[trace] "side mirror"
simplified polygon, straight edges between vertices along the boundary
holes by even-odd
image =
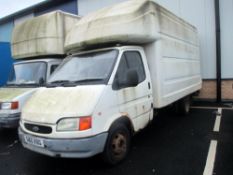
[[[45,82],[44,78],[41,77],[39,80],[39,84],[40,86],[45,84]]]
[[[126,74],[127,78],[127,84],[126,82],[127,86],[128,87],[136,87],[139,83],[139,79],[138,74],[136,70],[132,69],[132,70],[127,71],[127,76]]]
[[[139,83],[139,79],[137,71],[134,69],[129,70],[127,71],[125,76],[127,76],[123,79],[121,78],[120,80],[118,77],[116,78],[114,83],[113,84],[113,89],[118,90],[123,88],[132,87],[136,87]]]

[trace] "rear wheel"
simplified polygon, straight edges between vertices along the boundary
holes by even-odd
[[[124,124],[123,124],[120,123],[115,125],[110,129],[108,138],[106,143],[104,152],[103,153],[103,158],[105,162],[109,164],[114,165],[120,162],[125,159],[129,151],[130,146],[130,142],[131,138],[129,130]]]
[[[175,107],[179,109],[177,109],[178,114],[182,115],[186,115],[189,114],[190,110],[191,102],[191,97],[189,96],[186,97],[178,101],[176,105],[178,105]]]

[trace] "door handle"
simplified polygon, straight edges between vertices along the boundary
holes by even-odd
[[[148,84],[148,89],[151,89],[151,86],[149,81]]]

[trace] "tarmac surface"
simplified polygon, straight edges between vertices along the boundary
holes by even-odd
[[[127,159],[117,166],[106,166],[98,156],[93,158],[85,159],[69,159],[53,158],[38,154],[25,149],[19,143],[16,130],[0,130],[0,175],[45,175],[50,174],[61,175],[65,174],[74,175],[154,175],[206,175],[210,174],[219,175],[233,175],[233,110],[229,109],[207,108],[198,108],[194,107],[188,116],[184,117],[178,116],[166,109],[159,112],[152,124],[135,136],[132,141],[131,150]]]

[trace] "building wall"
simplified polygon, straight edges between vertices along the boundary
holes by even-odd
[[[13,22],[11,22],[3,25],[0,25],[0,86],[4,85],[6,83],[8,76],[9,73],[11,69],[13,60],[12,61],[10,47],[11,35],[13,27]]]
[[[222,78],[221,89],[222,99],[224,100],[228,100],[232,101],[233,99],[233,70],[232,72],[233,62],[233,26],[232,20],[233,14],[233,0],[219,0],[220,6],[220,13],[221,41],[221,68]],[[203,87],[200,95],[199,98],[206,99],[211,99],[215,100],[216,98],[216,80],[207,80],[203,82]],[[209,20],[210,16],[208,16],[207,15],[206,22],[209,23],[206,27],[210,29],[206,31],[214,30],[210,33],[208,31],[203,37],[206,43],[209,42],[208,46],[213,45],[212,48],[215,47],[215,43],[216,43],[213,39],[212,33],[214,34],[215,30],[215,24],[211,22],[213,20]],[[201,58],[206,60],[206,63],[201,63],[204,70],[206,67],[215,66],[217,65],[212,64],[210,58],[209,60],[204,57]],[[212,8],[213,13],[211,16],[214,16],[214,7],[213,5],[214,1],[210,2],[210,0],[205,0],[206,2],[206,8]],[[203,49],[207,52],[212,52],[213,55],[215,51],[216,50],[213,51],[208,47],[204,48]],[[210,69],[206,72],[210,73]],[[216,73],[216,71],[213,71],[213,73]]]
[[[11,40],[11,36],[14,24],[13,21],[5,24],[0,25],[0,42],[10,42]]]
[[[233,0],[219,0],[220,4],[220,11],[221,39],[221,57],[222,63],[221,67],[222,75],[222,85],[221,83],[222,91],[222,99],[232,101],[233,99],[233,25],[232,21],[233,13]]]
[[[9,74],[9,73],[12,68],[13,59],[11,57],[10,50],[10,46],[9,42],[0,42],[0,54],[1,52],[0,57],[0,86],[4,85],[6,82],[8,78]]]
[[[64,4],[58,4],[58,5],[48,9],[42,9],[41,11],[35,12],[35,16],[38,16],[55,10],[60,10],[70,13],[76,14],[78,13],[77,8],[77,0],[71,0],[66,3]]]
[[[233,13],[233,0],[220,0],[220,7],[221,27],[221,37],[222,53],[222,78],[225,79],[233,79],[233,19],[232,21]]]
[[[125,1],[127,0],[78,0],[78,11],[79,15],[82,15],[83,16],[89,13],[104,7],[110,6],[115,4],[118,3]]]

